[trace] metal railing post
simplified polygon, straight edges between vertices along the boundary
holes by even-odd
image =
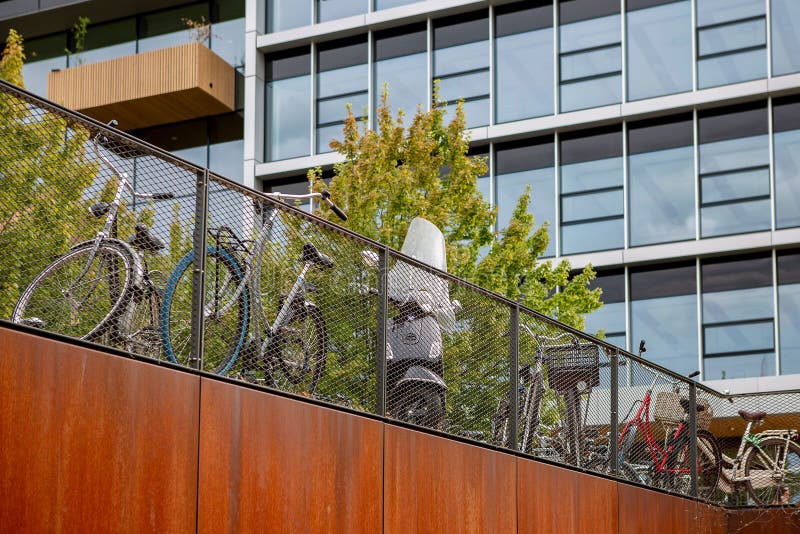
[[[207,212],[208,194],[208,170],[197,171],[196,190],[195,219],[193,238],[193,247],[194,253],[192,279],[192,303],[191,342],[189,364],[192,368],[198,369],[202,368],[203,347],[205,276]]]
[[[510,367],[509,374],[510,379],[509,384],[509,408],[508,427],[509,445],[512,450],[518,450],[518,429],[519,397],[518,393],[519,383],[519,377],[518,373],[519,365],[519,303],[510,309],[510,354],[509,363]]]
[[[618,445],[619,434],[618,407],[619,363],[619,348],[610,357],[610,417],[609,440],[609,460],[612,474],[619,474]]]
[[[696,384],[693,382],[689,382],[689,412],[688,416],[689,434],[690,443],[689,444],[689,459],[691,478],[690,495],[697,497],[698,491],[698,473],[697,450],[697,419]]]
[[[382,416],[386,415],[386,364],[387,322],[388,318],[387,314],[388,306],[388,271],[389,257],[388,248],[382,248],[379,254],[378,285],[378,308],[377,312],[378,318],[377,330],[376,361],[376,414]]]

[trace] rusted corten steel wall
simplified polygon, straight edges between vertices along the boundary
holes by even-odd
[[[741,510],[734,512],[591,475],[313,404],[24,332],[0,324],[0,533],[88,532],[235,533],[259,532],[393,533],[440,532],[628,534],[642,532],[722,534],[726,532],[800,533],[800,514],[790,515],[785,511]]]

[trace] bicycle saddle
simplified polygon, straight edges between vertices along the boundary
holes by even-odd
[[[129,238],[129,244],[136,248],[145,252],[154,253],[158,252],[165,248],[164,242],[159,238],[151,234],[149,228],[140,222],[135,225],[135,234]]]
[[[305,263],[312,263],[321,269],[327,269],[332,268],[334,264],[330,257],[324,254],[320,253],[312,243],[306,242],[302,247],[301,261]]]
[[[737,412],[744,420],[751,422],[758,422],[762,420],[766,417],[767,413],[764,411],[750,411],[742,409]]]

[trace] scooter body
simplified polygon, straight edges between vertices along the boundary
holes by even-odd
[[[444,429],[446,384],[443,378],[442,324],[451,327],[454,322],[454,310],[449,298],[447,282],[423,269],[399,260],[388,274],[388,301],[396,313],[387,324],[387,407],[391,415],[405,421],[433,428]],[[446,270],[445,244],[441,230],[423,218],[415,218],[410,225],[401,251],[417,260],[442,270]]]

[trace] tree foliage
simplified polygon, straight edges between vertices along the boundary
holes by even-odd
[[[452,120],[446,124],[446,109],[443,103],[436,101],[429,112],[418,110],[406,128],[402,110],[395,119],[388,104],[388,91],[384,89],[380,105],[376,111],[377,129],[369,129],[367,122],[359,123],[349,108],[341,141],[333,140],[330,146],[345,157],[345,161],[335,165],[333,178],[328,186],[334,198],[346,208],[349,218],[344,226],[399,250],[412,218],[421,215],[442,229],[446,239],[449,272],[512,299],[518,299],[527,306],[577,328],[584,327],[584,315],[601,307],[600,289],[590,290],[587,285],[596,275],[589,264],[574,276],[568,261],[556,262],[539,259],[548,246],[547,222],[537,227],[529,208],[532,193],[529,189],[519,199],[507,227],[494,232],[497,210],[490,207],[477,188],[477,178],[486,172],[486,158],[469,157],[469,141],[462,104],[449,108],[455,110]],[[323,188],[321,169],[313,169],[308,174],[317,189]]]

